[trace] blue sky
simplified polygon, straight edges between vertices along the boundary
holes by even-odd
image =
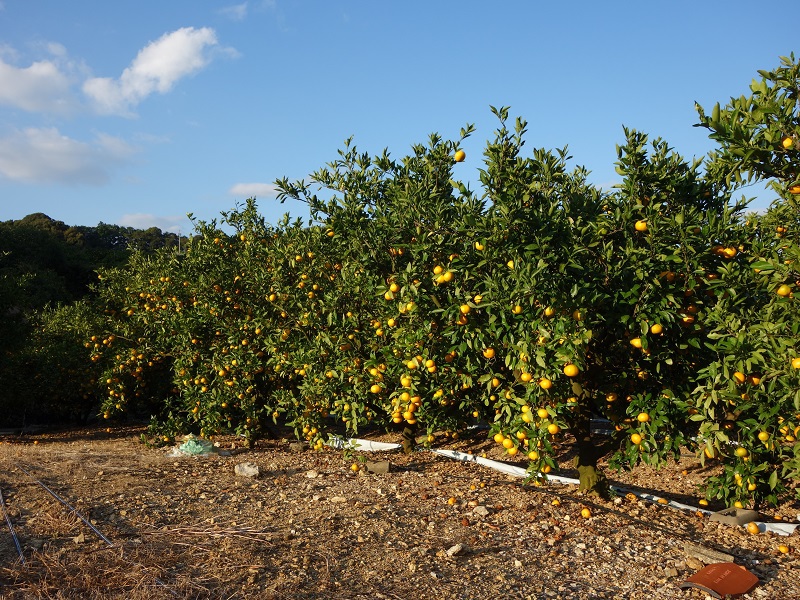
[[[334,158],[350,135],[360,150],[375,154],[386,148],[397,158],[435,132],[455,140],[462,126],[473,122],[478,130],[464,145],[468,159],[458,167],[457,176],[475,183],[484,145],[497,125],[489,106],[511,106],[511,114],[528,120],[528,147],[569,147],[574,163],[588,167],[596,184],[608,187],[618,180],[613,168],[624,125],[663,137],[684,156],[702,155],[713,146],[703,130],[696,128],[695,100],[706,107],[744,93],[757,70],[778,67],[779,57],[798,50],[793,29],[800,16],[798,1],[654,2],[419,1],[331,0],[164,1],[0,0],[0,220],[18,219],[37,211],[72,225],[95,225],[99,222],[191,232],[186,212],[208,221],[254,194],[266,219],[275,223],[285,211],[305,217],[305,207],[278,204],[270,185],[278,177],[303,178]],[[770,198],[755,190],[757,209]]]

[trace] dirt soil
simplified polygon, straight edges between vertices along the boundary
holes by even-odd
[[[8,527],[0,531],[0,598],[235,598],[462,599],[466,598],[700,600],[712,597],[702,590],[677,587],[705,565],[685,547],[689,543],[728,553],[760,579],[757,586],[741,598],[773,600],[800,598],[800,534],[783,537],[769,533],[749,534],[743,528],[712,522],[708,517],[621,495],[605,500],[578,494],[576,486],[554,483],[538,486],[474,463],[455,461],[426,451],[369,453],[369,460],[390,462],[388,474],[369,473],[355,455],[328,448],[321,452],[291,450],[289,439],[259,442],[253,450],[239,453],[241,443],[232,438],[219,440],[221,448],[235,451],[230,456],[170,457],[167,449],[148,448],[140,442],[141,427],[107,430],[98,428],[0,437],[0,488],[25,558],[22,565]],[[697,506],[696,485],[706,473],[691,456],[659,472],[643,467],[629,473],[609,473],[612,483],[651,492]],[[449,440],[445,447],[504,461],[502,451],[479,431],[472,439]],[[768,511],[769,517],[797,523],[800,505],[790,502]],[[96,533],[34,481],[39,479],[92,524]],[[262,470],[257,479],[235,475],[236,464],[250,461]],[[561,474],[571,477],[570,456],[564,453]],[[383,434],[364,437],[399,443],[399,436]],[[580,515],[583,508],[591,510],[589,519]]]

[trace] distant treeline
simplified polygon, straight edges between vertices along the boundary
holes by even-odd
[[[148,255],[162,248],[180,248],[178,236],[155,227],[144,230],[101,223],[94,227],[68,225],[41,213],[35,213],[18,220],[0,221],[0,426],[20,427],[33,423],[61,422],[90,419],[97,413],[98,401],[93,380],[97,378],[85,354],[90,329],[103,312],[103,308],[95,304],[91,286],[98,281],[98,271],[125,267],[136,249]]]
[[[101,268],[125,266],[133,248],[146,253],[179,245],[179,235],[154,227],[144,230],[102,223],[95,226],[71,226],[41,213],[33,213],[19,220],[0,221],[0,309],[25,312],[52,304],[72,302],[82,297],[88,292],[90,283],[96,280],[96,271]]]

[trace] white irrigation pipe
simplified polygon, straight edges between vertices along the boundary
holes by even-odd
[[[432,453],[463,462],[473,462],[500,472],[517,477],[524,478],[529,474],[524,468],[493,460],[453,450],[431,449]],[[333,448],[366,451],[393,451],[402,448],[401,444],[378,442],[355,438],[344,438],[336,436],[329,443]],[[695,513],[700,512],[706,515],[713,514],[713,511],[695,507],[674,501],[652,494],[615,486],[610,487],[616,492],[625,494],[631,493],[642,499],[680,510]],[[797,524],[756,522],[760,532],[768,532],[784,536],[792,535],[797,528]],[[579,480],[571,478],[548,474],[546,480],[569,485],[579,485]]]

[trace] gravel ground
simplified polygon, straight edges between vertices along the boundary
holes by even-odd
[[[369,473],[357,456],[337,450],[293,452],[287,440],[260,442],[254,450],[239,453],[234,439],[221,439],[221,447],[233,451],[232,456],[170,457],[166,449],[147,448],[138,441],[141,430],[133,427],[110,431],[94,429],[0,438],[0,487],[27,563],[21,564],[8,529],[0,533],[0,598],[362,598],[366,599],[469,598],[699,600],[709,597],[704,591],[677,587],[704,564],[686,550],[687,543],[727,553],[760,578],[758,586],[743,599],[781,600],[800,597],[800,535],[749,534],[742,528],[712,522],[708,517],[623,495],[605,501],[579,494],[575,486],[552,483],[536,486],[477,464],[458,462],[423,451],[407,455],[395,452],[370,453],[369,460],[390,462],[388,474]],[[613,483],[648,491],[696,506],[695,485],[705,473],[690,456],[659,472],[646,468],[609,476]],[[502,460],[502,453],[479,435],[472,439],[451,441],[446,447]],[[95,526],[106,542],[33,480],[41,480]],[[795,522],[800,506],[789,502],[768,513]],[[241,462],[255,463],[262,473],[256,478],[237,476],[233,468]],[[560,474],[571,475],[567,453]],[[391,435],[380,435],[374,439],[400,441]],[[790,546],[788,555],[779,551],[779,545]]]

